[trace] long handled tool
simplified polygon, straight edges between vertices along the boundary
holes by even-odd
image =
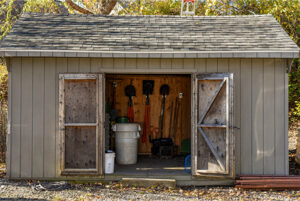
[[[153,92],[154,85],[154,81],[152,80],[143,80],[143,94],[146,95],[145,113],[144,125],[143,129],[142,142],[145,143],[146,143],[147,139],[147,136],[149,136],[149,141],[151,142],[150,124],[150,97],[149,97]]]
[[[169,93],[170,89],[169,85],[165,84],[160,87],[160,94],[161,94],[163,98],[162,97],[162,102],[160,115],[159,122],[159,138],[162,138],[163,136],[164,119],[164,116],[165,102],[166,97]]]
[[[181,104],[183,96],[183,93],[179,93],[178,97],[176,97],[175,106],[174,116],[172,126],[171,134],[171,138],[175,141],[178,125],[177,126],[178,122],[178,116],[179,116],[178,112],[179,112],[181,108]]]
[[[114,80],[112,84],[113,90],[113,94],[112,105],[112,109],[115,109],[116,103],[116,94],[117,82],[115,81]]]
[[[171,120],[173,120],[172,125],[170,137],[174,140],[174,135],[177,123],[178,109],[178,99],[176,96],[175,105],[174,114],[174,118]]]
[[[169,137],[167,138],[171,138],[172,126],[173,121],[172,123],[173,113],[173,102],[172,100],[171,107],[170,115],[169,130]]]
[[[129,120],[131,123],[134,122],[134,114],[133,110],[132,97],[135,96],[136,96],[136,90],[134,86],[132,85],[127,85],[125,88],[125,95],[128,96],[129,100],[128,103],[128,116]]]
[[[160,89],[160,93],[162,96],[162,102],[160,115],[159,122],[159,138],[157,139],[152,140],[152,145],[153,143],[152,149],[152,153],[153,155],[157,155],[161,158],[168,158],[173,156],[173,142],[171,138],[163,138],[164,118],[165,100],[167,95],[169,94],[170,88],[168,85],[164,84],[165,85],[162,85]]]

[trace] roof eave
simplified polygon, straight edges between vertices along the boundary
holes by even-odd
[[[146,51],[140,51],[136,52],[130,51],[84,51],[62,50],[0,50],[0,57],[80,57],[103,58],[299,58],[299,50],[291,49],[293,50],[289,50],[269,51],[268,50],[262,51],[185,51],[187,52],[179,51],[172,51],[168,52],[164,51],[152,51],[154,52]]]

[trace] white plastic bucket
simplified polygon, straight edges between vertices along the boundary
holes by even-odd
[[[139,124],[135,123],[119,123],[112,126],[113,131],[115,131],[115,137],[116,157],[116,163],[124,165],[133,164],[137,163],[138,142],[138,138],[140,137],[139,132],[141,129]]]
[[[107,152],[109,153],[105,153],[105,174],[113,174],[114,172],[115,155],[115,153],[113,152]]]

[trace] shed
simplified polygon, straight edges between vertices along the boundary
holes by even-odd
[[[288,175],[288,73],[292,60],[299,57],[299,49],[271,15],[227,16],[197,16],[191,17],[169,16],[122,16],[68,15],[24,13],[1,43],[0,56],[5,57],[9,74],[9,120],[7,140],[7,177],[13,179],[36,179],[119,180],[125,177],[159,178],[176,179],[177,185],[219,185],[232,184],[236,175]],[[143,128],[146,98],[143,94],[143,80],[153,80],[155,84],[150,99],[150,133],[154,139],[157,135],[162,97],[159,93],[159,87],[163,84],[170,85],[170,93],[166,96],[163,135],[166,139],[173,130],[174,157],[164,159],[151,156],[151,142],[139,140],[139,158],[137,164],[125,166],[116,165],[114,174],[104,174],[104,156],[109,134],[105,134],[110,123],[105,114],[111,107],[119,112],[119,116],[127,115],[127,98],[124,91],[125,85],[132,84],[136,87],[136,95],[133,99],[134,118]],[[185,172],[184,160],[188,152],[191,154],[191,173]],[[182,154],[183,145],[189,151]],[[184,145],[184,141],[192,146]]]

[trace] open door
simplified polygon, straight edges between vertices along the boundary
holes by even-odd
[[[234,138],[232,130],[232,109],[233,75],[229,73],[227,74],[222,74],[215,73],[211,74],[206,74],[194,75],[192,83],[193,90],[192,107],[193,116],[192,139],[192,172],[194,176],[211,176],[234,177],[234,164],[233,160],[234,144]]]
[[[59,74],[59,119],[61,154],[61,175],[68,175],[93,174],[102,175],[103,173],[103,158],[104,150],[103,142],[104,114],[103,110],[104,92],[104,76],[101,74]]]

